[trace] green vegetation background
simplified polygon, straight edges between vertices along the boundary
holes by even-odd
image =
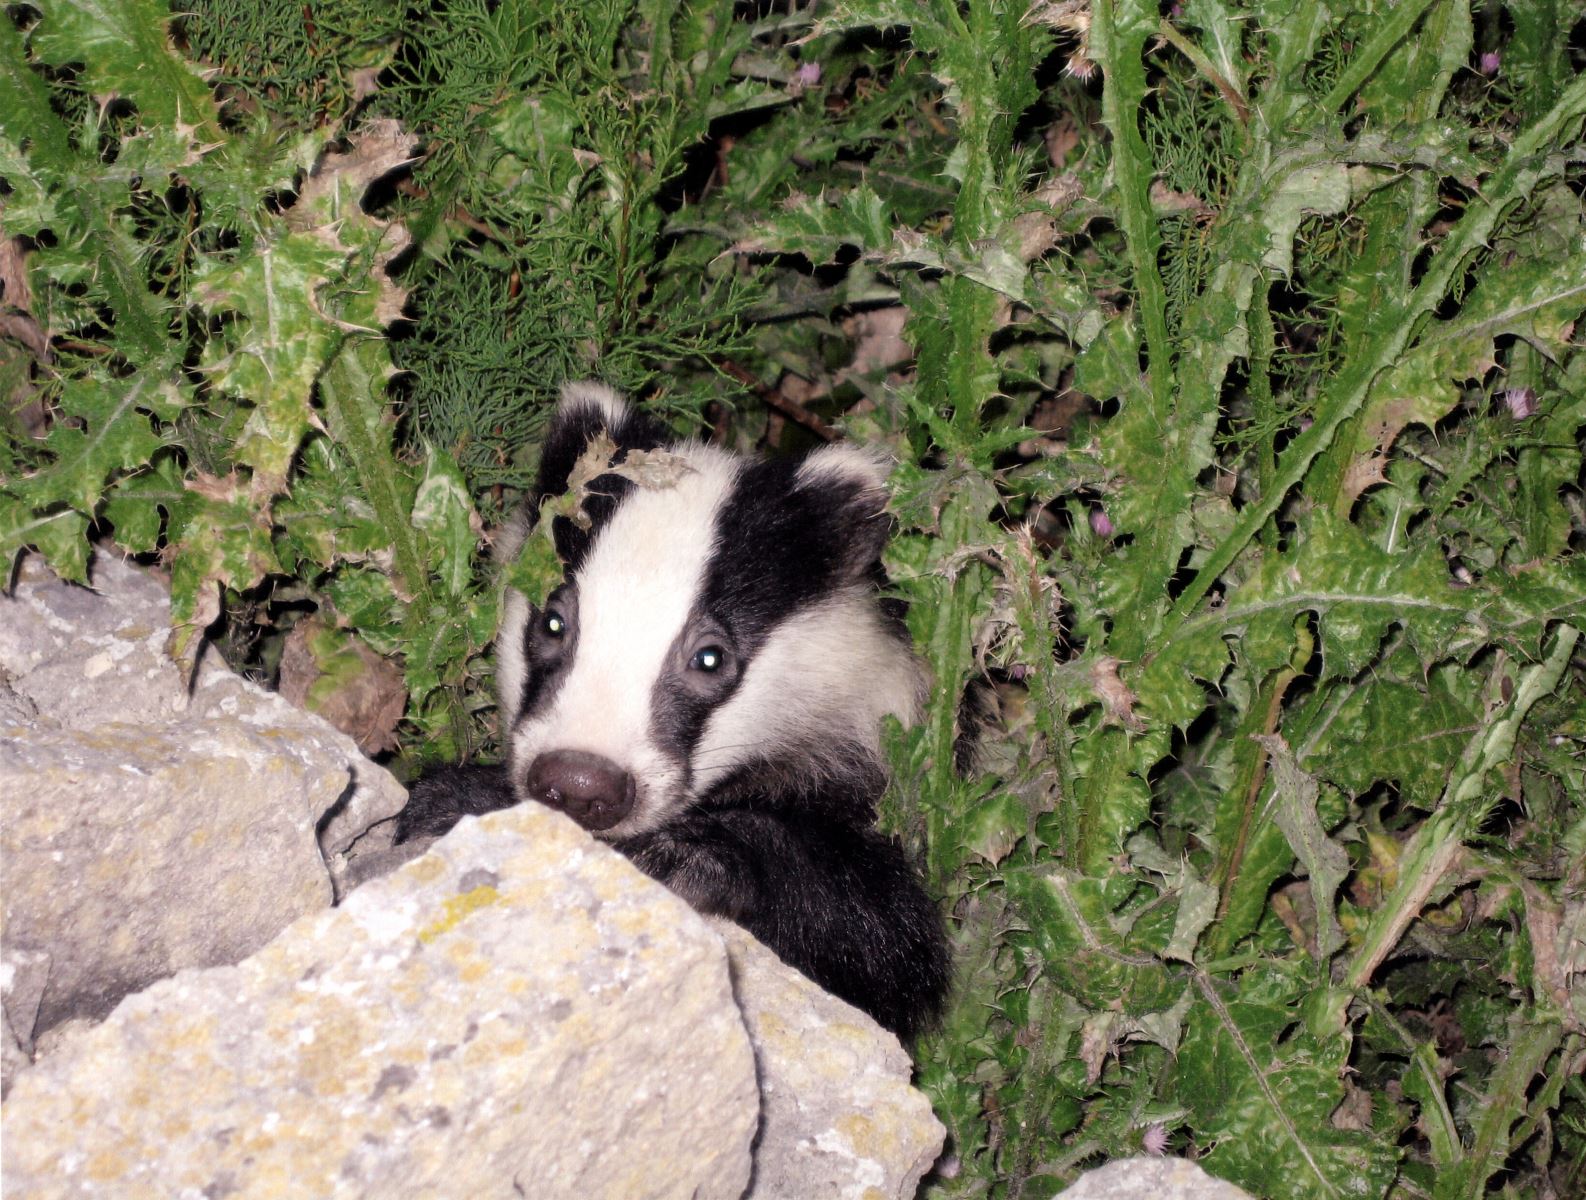
[[[93,539],[164,562],[173,578],[178,656],[207,628],[236,666],[270,678],[295,639],[314,663],[306,697],[409,761],[491,751],[488,657],[497,597],[481,538],[530,477],[537,433],[563,379],[600,376],[686,430],[783,450],[842,432],[897,458],[891,574],[937,682],[929,719],[892,739],[897,774],[884,817],[919,856],[954,930],[959,977],[946,1025],[915,1048],[921,1078],[953,1140],[928,1196],[1043,1196],[1101,1157],[1168,1150],[1265,1196],[1578,1196],[1586,1192],[1586,720],[1582,312],[1586,305],[1586,30],[1571,0],[1373,2],[865,0],[670,3],[665,0],[185,0],[32,0],[0,22],[0,554],[9,569],[26,546],[81,580]],[[953,769],[968,685],[988,712],[974,769]]]

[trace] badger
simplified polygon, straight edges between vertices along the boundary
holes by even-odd
[[[833,443],[796,460],[751,459],[694,441],[676,443],[604,385],[568,385],[545,438],[537,487],[497,548],[514,557],[542,500],[562,494],[592,439],[604,432],[614,445],[613,467],[638,451],[663,451],[667,481],[633,483],[632,472],[603,474],[587,486],[582,522],[556,516],[551,531],[565,579],[539,607],[509,587],[495,653],[504,764],[446,768],[419,779],[398,824],[397,841],[444,833],[461,817],[531,800],[559,809],[700,911],[737,922],[793,967],[908,1040],[938,1016],[949,979],[943,923],[897,843],[875,831],[876,804],[888,781],[879,739],[886,717],[915,721],[922,704],[925,680],[896,606],[882,598],[880,554],[890,531],[882,464],[856,447]]]

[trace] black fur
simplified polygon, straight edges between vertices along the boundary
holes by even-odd
[[[489,765],[455,765],[436,769],[427,773],[412,785],[406,807],[398,814],[394,841],[398,844],[419,838],[439,836],[449,831],[463,816],[484,814],[512,806],[518,802],[502,767]]]
[[[947,959],[939,914],[920,888],[897,842],[857,823],[831,820],[827,813],[771,812],[753,808],[709,805],[694,810],[662,831],[616,843],[615,847],[702,912],[723,916],[743,926],[787,963],[907,1040],[937,1016],[948,980]]]
[[[895,841],[874,831],[875,803],[887,781],[872,749],[856,741],[851,756],[826,750],[815,778],[805,758],[743,764],[657,831],[612,841],[614,847],[703,913],[727,917],[750,931],[789,964],[907,1040],[932,1023],[940,1013],[949,981],[949,959],[940,917]],[[685,681],[674,667],[657,682],[654,738],[686,762],[711,711],[731,694],[756,650],[778,621],[838,587],[880,578],[879,555],[888,533],[887,519],[857,485],[833,477],[799,488],[796,462],[748,462],[718,517],[717,545],[732,548],[713,559],[695,616],[721,634],[713,638],[731,657],[730,669],[704,680]],[[518,799],[505,768],[466,766],[439,771],[418,781],[398,822],[398,841],[445,832],[460,816],[507,807]],[[549,700],[577,646],[576,594],[560,605],[569,629],[554,645],[531,628],[526,640],[527,677],[522,717]],[[564,489],[572,464],[601,423],[592,409],[560,413],[542,457],[541,496]],[[564,552],[570,589],[576,591],[578,566],[629,484],[607,475],[613,486],[588,535],[570,527]],[[655,428],[633,417],[611,432],[623,449],[650,449],[661,443]],[[681,662],[690,647],[681,645],[671,656]]]
[[[595,407],[576,407],[559,413],[549,428],[541,454],[534,506],[550,496],[559,496],[567,490],[573,468],[593,437],[604,429],[607,421]],[[564,517],[557,518],[552,528],[558,555],[570,573],[575,572],[598,531],[633,485],[618,475],[602,475],[593,481],[581,507],[591,523],[583,530]],[[630,410],[618,429],[606,429],[618,448],[616,459],[620,464],[630,450],[652,450],[664,443],[664,430],[651,420]]]

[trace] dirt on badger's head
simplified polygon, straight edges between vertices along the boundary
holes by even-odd
[[[509,588],[496,647],[504,772],[428,778],[416,785],[400,836],[440,832],[462,815],[528,799],[562,810],[702,911],[737,920],[788,962],[906,1037],[939,1012],[948,976],[941,922],[895,843],[874,832],[875,806],[888,778],[879,742],[886,717],[912,723],[921,707],[925,678],[898,614],[882,600],[880,554],[888,534],[884,465],[860,449],[834,444],[795,460],[750,459],[695,442],[676,442],[600,384],[567,387],[545,442],[535,502],[497,538],[498,557],[514,556],[541,498],[562,494],[593,443],[612,466],[585,487],[582,522],[558,516],[552,531],[566,577],[541,605]]]

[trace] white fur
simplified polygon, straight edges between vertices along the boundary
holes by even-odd
[[[629,816],[602,836],[620,839],[658,826],[675,806],[684,784],[683,772],[650,739],[652,690],[701,590],[714,545],[714,517],[720,505],[730,495],[738,464],[731,456],[708,447],[688,443],[675,451],[694,469],[666,488],[635,488],[597,535],[578,573],[578,645],[573,664],[545,711],[520,723],[512,732],[510,750],[515,763],[529,763],[544,749],[582,750],[603,756],[631,773],[638,784],[635,805]],[[509,663],[502,679],[510,683],[514,666]]]
[[[885,485],[891,468],[881,453],[847,443],[834,443],[816,449],[803,460],[798,473],[800,487],[817,486],[823,481],[835,480],[858,485],[863,491],[874,493],[878,512],[884,507],[887,496]]]
[[[776,627],[755,654],[731,699],[711,714],[695,752],[695,791],[704,792],[739,765],[795,753],[805,754],[809,766],[818,770],[822,747],[847,756],[856,743],[879,755],[882,720],[891,714],[907,725],[917,720],[923,697],[922,667],[905,643],[886,627],[867,588],[836,595],[793,616]]]
[[[629,411],[625,402],[618,393],[608,386],[594,381],[564,382],[559,405],[559,412],[565,413],[574,408],[589,407],[597,409],[604,418],[608,431],[614,431],[626,418]]]
[[[530,602],[517,589],[507,588],[504,595],[501,624],[495,644],[496,664],[496,682],[500,730],[510,730],[519,715],[528,670],[525,644],[531,612]]]
[[[504,594],[502,615],[495,646],[496,660],[496,684],[500,729],[510,730],[518,716],[528,672],[525,641],[531,606],[527,598],[509,587]],[[561,413],[588,406],[599,411],[609,432],[626,421],[630,410],[621,396],[608,386],[594,381],[564,382],[558,408]],[[526,510],[521,509],[497,531],[492,549],[494,560],[504,567],[516,558],[530,532],[532,515]]]
[[[527,677],[526,640],[531,606],[527,598],[515,589],[509,587],[504,590],[502,612],[495,642],[496,672],[499,729],[504,732],[515,722],[522,702],[523,690]],[[530,514],[521,508],[494,535],[491,549],[494,560],[503,570],[516,559],[530,532]]]

